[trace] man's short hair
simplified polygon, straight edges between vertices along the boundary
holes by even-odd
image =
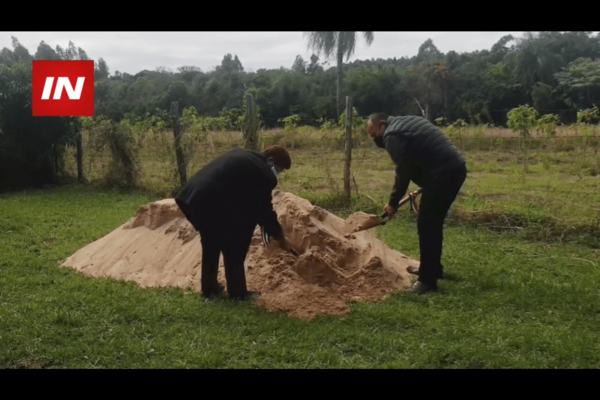
[[[275,165],[284,169],[291,169],[291,158],[289,154],[285,148],[279,145],[275,145],[269,147],[262,152],[268,158],[272,157]]]
[[[388,114],[377,112],[379,113],[372,113],[369,117],[369,118],[373,123],[378,125],[379,124],[382,122],[387,122],[387,120],[389,117],[389,115]]]

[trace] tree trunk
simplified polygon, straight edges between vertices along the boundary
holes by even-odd
[[[337,105],[338,119],[342,115],[343,111],[342,96],[342,86],[343,70],[342,72],[343,66],[343,47],[338,40],[337,59]]]
[[[83,153],[82,136],[82,132],[78,125],[78,130],[76,133],[77,156],[77,172],[78,180],[79,184],[84,182],[83,167]]]
[[[344,190],[346,199],[349,206],[351,203],[351,187],[350,183],[351,171],[351,160],[353,139],[352,130],[353,125],[352,116],[352,100],[350,96],[346,96],[346,114],[345,137],[345,158],[344,181]]]
[[[181,146],[181,133],[179,117],[178,108],[178,103],[173,101],[172,105],[173,125],[174,139],[176,152],[177,164],[180,177],[181,186],[183,187],[187,181],[186,171],[183,152]]]
[[[54,174],[54,178],[55,180],[59,173],[59,162],[58,147],[58,143],[55,143],[53,147],[53,151],[54,155],[53,160],[54,158],[54,168],[55,172]]]
[[[523,159],[524,171],[526,173],[528,173],[528,167],[527,160],[528,162],[527,144],[527,140],[525,136],[524,135],[521,139],[521,143]]]
[[[258,129],[258,125],[256,109],[254,98],[251,94],[246,94],[246,123],[244,129],[245,148],[250,150],[259,151]]]

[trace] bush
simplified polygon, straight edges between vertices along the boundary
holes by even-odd
[[[49,184],[58,184],[63,174],[64,155],[66,146],[74,145],[75,139],[74,119],[65,117],[32,117],[32,68],[31,63],[19,63],[11,66],[0,65],[0,191],[21,189],[31,187],[39,187]]]
[[[537,130],[549,137],[556,137],[556,128],[558,124],[559,126],[560,121],[557,115],[553,114],[547,114],[540,117],[537,121]]]
[[[92,164],[98,157],[102,157],[107,150],[110,155],[110,161],[102,167],[104,178],[104,184],[111,187],[131,188],[137,186],[139,173],[139,163],[138,158],[139,150],[142,144],[141,141],[137,141],[134,134],[135,124],[127,119],[123,119],[119,124],[115,124],[105,116],[100,116],[91,120],[84,120],[83,125],[88,133],[89,138],[86,147],[89,158],[90,170]]]
[[[582,111],[577,113],[577,123],[589,124],[596,125],[600,124],[600,108],[595,105],[591,108]]]

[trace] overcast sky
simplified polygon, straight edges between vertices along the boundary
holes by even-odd
[[[307,49],[307,42],[301,32],[0,32],[0,49],[5,47],[12,49],[11,36],[14,36],[34,55],[42,39],[54,49],[57,45],[67,48],[69,40],[85,51],[92,60],[102,58],[107,62],[111,74],[116,70],[133,74],[145,69],[153,70],[160,65],[176,71],[177,67],[188,65],[194,65],[206,72],[219,65],[225,54],[237,55],[246,71],[255,71],[261,68],[269,69],[283,67],[290,68],[298,54],[308,61],[313,52]],[[511,34],[519,38],[524,32],[375,32],[373,44],[367,48],[362,36],[350,61],[358,59],[410,57],[417,54],[419,46],[430,37],[439,50],[445,53],[452,50],[459,52],[488,49],[504,35]],[[335,65],[335,59],[330,59],[330,65]]]

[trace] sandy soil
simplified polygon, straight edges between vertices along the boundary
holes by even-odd
[[[270,311],[283,311],[294,317],[310,319],[320,314],[344,315],[349,312],[348,303],[352,301],[376,301],[391,291],[409,288],[413,279],[406,270],[409,265],[418,266],[418,262],[386,246],[369,231],[352,233],[344,220],[290,193],[274,191],[273,204],[286,234],[300,254],[298,258],[280,249],[275,241],[265,248],[257,227],[246,261],[246,274],[249,290],[261,291],[261,295],[255,302]],[[134,281],[143,287],[172,286],[200,290],[201,262],[201,243],[198,235],[177,207],[173,199],[165,199],[141,207],[129,221],[104,237],[82,248],[66,260],[63,265],[93,276],[103,276]],[[222,256],[218,280],[225,285]],[[362,213],[351,220],[368,221],[372,217]]]

